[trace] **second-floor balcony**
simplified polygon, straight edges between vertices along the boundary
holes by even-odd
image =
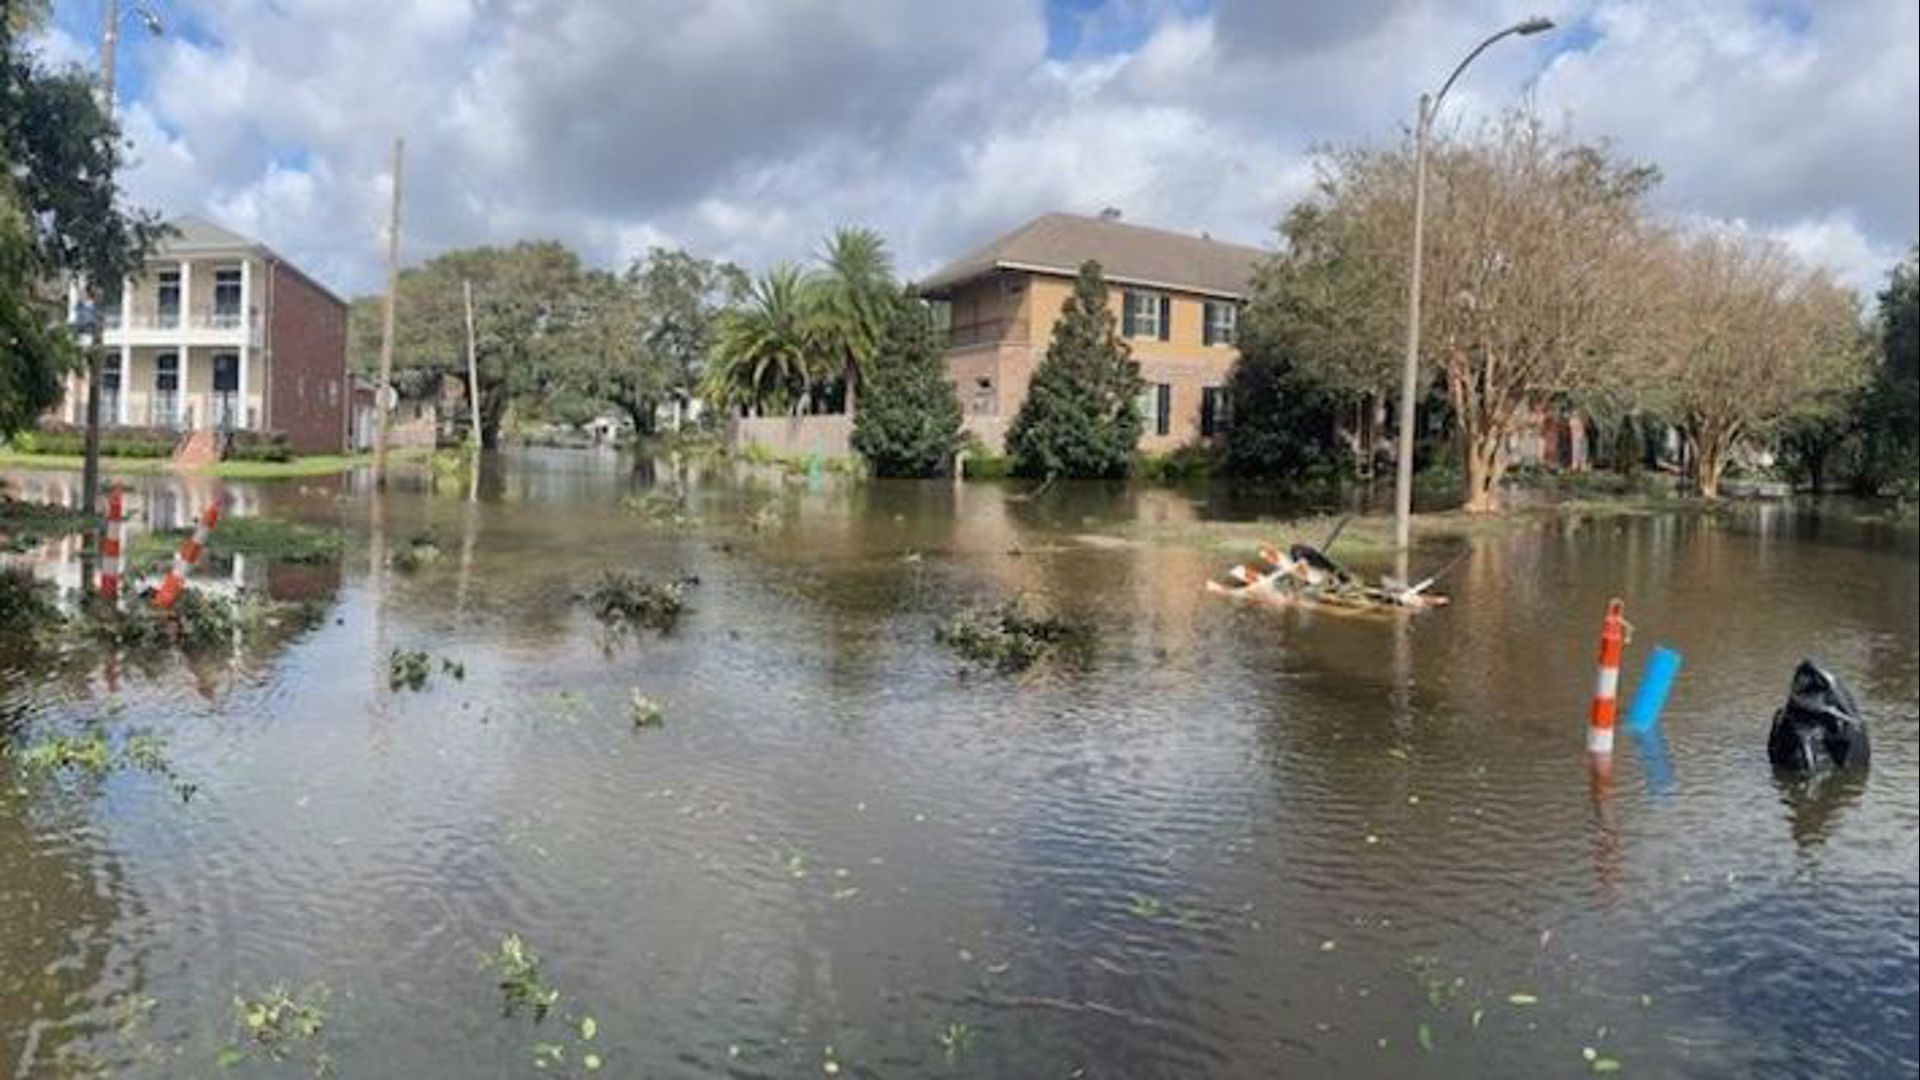
[[[108,311],[104,316],[103,327],[107,333],[116,334],[129,330],[137,337],[144,332],[177,333],[183,331],[206,332],[227,341],[239,338],[244,330],[250,341],[259,338],[260,313],[243,314],[239,309],[217,308],[183,312],[176,309],[151,309],[135,308],[128,316],[117,310]]]

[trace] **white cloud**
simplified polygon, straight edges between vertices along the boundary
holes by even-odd
[[[1258,243],[1311,181],[1309,149],[1319,141],[1392,138],[1408,123],[1416,95],[1439,80],[1481,33],[1531,12],[1528,0],[1364,0],[1352,4],[1219,0],[1215,10],[1137,0],[1080,28],[1090,51],[1050,58],[1038,0],[914,3],[903,0],[641,0],[450,0],[397,4],[387,0],[169,0],[192,35],[141,42],[150,91],[126,113],[138,163],[128,182],[139,197],[170,212],[207,211],[267,240],[346,292],[378,285],[389,138],[408,138],[405,251],[415,259],[464,244],[557,235],[607,265],[663,243],[754,265],[807,255],[833,225],[860,222],[883,231],[907,273],[922,273],[1036,212],[1121,206],[1129,219]],[[1907,246],[1916,228],[1916,30],[1913,0],[1841,0],[1800,11],[1727,0],[1672,7],[1631,0],[1553,0],[1541,5],[1568,30],[1491,49],[1452,93],[1443,122],[1469,124],[1531,93],[1541,108],[1664,168],[1663,204],[1679,215],[1743,219],[1861,283]],[[85,59],[89,50],[54,34],[46,48]]]

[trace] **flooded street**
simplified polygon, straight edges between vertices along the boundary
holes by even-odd
[[[1030,501],[1016,485],[820,481],[575,452],[525,451],[487,472],[476,504],[412,475],[376,505],[357,479],[220,485],[236,510],[344,526],[350,540],[337,565],[211,567],[205,576],[330,605],[320,624],[275,650],[209,666],[52,679],[0,656],[0,731],[92,719],[165,736],[174,771],[199,787],[185,803],[152,776],[122,772],[96,785],[0,788],[0,1075],[213,1076],[234,1032],[233,997],[274,984],[328,989],[326,1051],[343,1077],[527,1076],[536,1042],[565,1042],[573,1076],[590,1048],[617,1077],[1587,1076],[1610,1061],[1634,1076],[1898,1076],[1920,1068],[1920,743],[1919,560],[1914,532],[1787,504],[1539,525],[1424,549],[1433,566],[1473,546],[1446,581],[1453,605],[1408,621],[1237,609],[1200,589],[1239,553],[1139,539],[1137,524],[1167,528],[1261,508],[1162,489],[1066,486]],[[1806,788],[1775,780],[1764,752],[1768,724],[1801,657],[1816,658],[1854,687],[1873,725],[1871,772]],[[1008,677],[966,667],[933,633],[958,608],[1017,592],[1040,597],[1097,628],[1092,660]],[[1686,659],[1657,739],[1622,737],[1609,774],[1590,772],[1583,741],[1601,612],[1613,595],[1628,600],[1627,693],[1656,642]],[[609,568],[699,581],[672,631],[611,638],[575,598]],[[508,932],[521,935],[566,1003],[545,1022],[503,1014],[499,978],[480,964]],[[182,525],[216,482],[130,477],[133,503]],[[389,689],[392,650],[423,649],[435,666],[422,691]],[[410,573],[385,565],[387,551],[429,531],[443,554]],[[637,508],[651,490],[687,493],[680,526]],[[663,705],[664,725],[638,730],[628,717],[635,690]],[[8,488],[29,499],[73,478],[19,472]],[[24,558],[71,589],[79,577],[54,552]],[[592,1015],[591,1040],[560,1025]]]

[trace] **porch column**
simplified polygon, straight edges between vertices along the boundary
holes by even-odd
[[[192,263],[182,259],[179,263],[180,271],[180,291],[177,332],[184,338],[187,330],[192,325]]]
[[[238,360],[237,390],[239,401],[239,427],[249,429],[253,427],[250,407],[248,370],[251,356],[251,257],[244,257],[240,265],[240,296],[241,342]]]
[[[129,421],[132,380],[131,364],[132,360],[131,338],[133,281],[123,277],[120,293],[120,334],[122,341],[120,352],[120,387],[116,399],[116,423],[125,426]],[[96,318],[104,318],[104,312],[96,312]]]
[[[178,377],[179,385],[178,422],[185,431],[197,430],[197,418],[191,414],[192,402],[190,387],[190,362],[191,348],[184,345],[178,349]]]

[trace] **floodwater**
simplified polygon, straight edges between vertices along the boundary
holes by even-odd
[[[406,477],[377,505],[357,479],[223,487],[242,509],[341,523],[355,538],[338,567],[211,567],[207,578],[330,601],[328,619],[280,649],[202,670],[57,681],[7,671],[0,728],[52,730],[93,717],[166,736],[175,771],[200,787],[187,804],[145,773],[63,788],[0,786],[0,1075],[214,1076],[234,1029],[233,997],[275,984],[327,988],[324,1048],[340,1077],[528,1076],[536,1042],[560,1042],[574,1076],[592,1051],[619,1077],[972,1077],[1588,1076],[1897,1076],[1920,1069],[1920,748],[1916,744],[1920,562],[1914,532],[1803,506],[1553,524],[1425,549],[1435,565],[1472,546],[1446,580],[1454,605],[1408,622],[1237,609],[1199,590],[1229,554],[1129,536],[1250,506],[1163,490],[1061,487],[1033,501],[1002,485],[812,483],[565,452],[526,453],[488,471],[477,504]],[[1873,766],[1865,778],[1802,787],[1775,780],[1763,753],[1767,725],[1803,655],[1848,680],[1872,718]],[[1096,625],[1092,660],[1008,677],[968,669],[933,640],[935,623],[960,606],[1020,590]],[[1628,600],[1627,691],[1653,643],[1679,648],[1686,664],[1656,740],[1622,736],[1609,773],[1591,770],[1582,742],[1600,614],[1613,594]],[[672,633],[611,640],[572,597],[608,567],[701,580]],[[545,1022],[509,1015],[480,957],[517,932],[564,997]],[[423,692],[389,690],[386,657],[397,647],[464,662],[464,680],[437,670]],[[212,484],[133,479],[134,503],[184,521]],[[382,549],[430,528],[445,557],[409,574],[380,565]],[[652,523],[627,500],[652,488],[686,490],[688,528]],[[664,703],[665,726],[636,731],[627,716],[634,689]],[[302,1076],[308,1059],[234,1072]],[[73,482],[56,474],[17,474],[15,488]],[[35,564],[74,580],[54,551]]]

